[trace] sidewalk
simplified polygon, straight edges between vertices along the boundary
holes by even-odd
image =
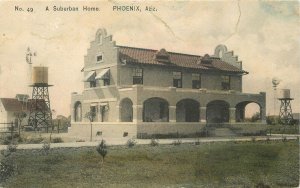
[[[179,139],[184,143],[193,143],[198,142],[202,143],[217,142],[243,141],[252,141],[253,137],[254,136],[251,136],[247,137],[226,137],[228,138],[220,137],[196,138],[187,138]],[[96,146],[99,142],[100,141],[95,141],[93,142],[75,142],[55,143],[51,143],[51,148],[61,148],[66,147],[70,148],[75,147],[87,147]],[[104,139],[109,146],[116,145],[125,145],[127,141],[129,138],[124,137],[126,138],[104,138]],[[18,144],[18,149],[41,149],[43,145],[44,144]],[[159,139],[159,144],[172,144],[173,142],[179,140],[175,138],[173,139]],[[151,139],[135,139],[135,140],[138,144],[145,145],[150,144]],[[271,140],[282,140],[282,134],[271,134],[273,135],[268,137]],[[289,140],[293,140],[297,139],[300,135],[283,135],[285,137]],[[256,141],[262,140],[266,140],[267,136],[255,136]],[[7,147],[7,145],[0,145],[0,150],[5,150]]]

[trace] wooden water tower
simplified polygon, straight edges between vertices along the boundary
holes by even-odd
[[[294,99],[290,97],[290,90],[288,89],[282,89],[281,92],[280,97],[279,99],[281,103],[280,107],[279,120],[281,124],[289,125],[293,123],[293,116],[292,114],[291,101]]]
[[[30,113],[28,121],[28,125],[32,126],[36,131],[37,128],[42,129],[40,128],[45,129],[48,133],[48,128],[51,127],[52,123],[52,115],[50,105],[50,101],[49,96],[48,87],[53,86],[48,84],[48,67],[40,66],[36,67],[33,67],[32,80],[33,84],[29,86],[33,88],[32,93],[32,98],[30,109]]]

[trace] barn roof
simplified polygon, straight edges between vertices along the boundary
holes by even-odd
[[[13,112],[30,111],[30,107],[32,106],[35,101],[36,100],[29,99],[28,102],[24,102],[17,100],[19,99],[13,98],[0,98],[1,101],[3,105],[5,110],[8,111]],[[42,107],[39,107],[46,109],[47,107],[46,103],[43,103]],[[37,108],[39,108],[38,106]]]

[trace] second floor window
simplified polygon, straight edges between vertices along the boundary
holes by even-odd
[[[192,87],[193,89],[197,89],[201,88],[201,75],[199,74],[193,73],[192,76]]]
[[[139,68],[135,68],[134,70],[133,68],[133,85],[138,84],[143,84],[143,69]]]
[[[228,75],[224,76],[221,76],[222,82],[221,80],[221,84],[222,90],[230,90],[230,76],[226,76]]]
[[[107,86],[110,85],[110,71],[106,72],[102,78],[103,82],[103,86]]]
[[[173,72],[173,87],[180,88],[182,88],[182,73],[180,72]]]

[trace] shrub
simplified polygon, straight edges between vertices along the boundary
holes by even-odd
[[[54,138],[51,140],[51,143],[63,143],[63,142],[62,138],[58,137]]]
[[[283,136],[282,139],[283,142],[286,142],[287,141],[287,137],[285,136]]]
[[[130,148],[136,145],[137,141],[136,143],[135,139],[132,138],[130,139],[126,142],[127,147]]]
[[[13,136],[9,135],[3,136],[1,139],[1,144],[7,145],[11,144],[12,141],[22,142],[23,140],[20,136],[19,134],[13,134]]]
[[[182,143],[181,139],[176,139],[178,140],[175,140],[171,143],[175,146],[178,146],[182,144]]]
[[[200,139],[198,138],[195,142],[194,144],[196,145],[200,145]]]
[[[50,143],[48,142],[44,142],[42,148],[42,149],[44,153],[44,154],[48,155],[50,151],[51,147],[50,148]]]
[[[260,182],[254,187],[259,188],[269,188],[271,187],[263,182]]]
[[[5,182],[7,179],[8,178],[14,174],[16,167],[14,159],[15,159],[14,155],[12,153],[16,151],[17,146],[16,144],[12,144],[7,146],[7,150],[3,150],[1,151],[0,166],[0,183],[3,182]]]
[[[97,145],[96,150],[102,157],[102,162],[104,162],[104,159],[108,152],[107,147],[107,145],[106,145],[104,140],[102,139],[100,144]]]
[[[7,150],[10,152],[16,152],[17,150],[17,144],[11,143],[13,144],[10,144],[7,146]]]
[[[13,175],[14,171],[15,171],[15,167],[13,161],[12,162],[11,158],[7,158],[9,159],[2,160],[0,163],[0,183],[3,182],[12,175]]]
[[[44,138],[40,137],[36,138],[29,138],[26,142],[26,143],[33,144],[39,144],[43,142],[44,140]]]
[[[150,142],[150,146],[154,146],[152,147],[157,146],[159,145],[159,143],[158,139],[156,139],[152,138]]]
[[[77,142],[84,142],[86,141],[82,139],[78,139],[78,140],[75,141]]]

